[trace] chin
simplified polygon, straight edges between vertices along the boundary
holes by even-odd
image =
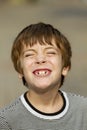
[[[38,94],[43,94],[47,93],[49,89],[47,88],[35,88],[34,91]]]
[[[32,87],[31,89],[34,89],[32,90],[39,94],[43,94],[48,92],[49,91],[53,88],[53,85],[49,85],[51,84],[47,85],[45,84],[41,85],[43,84],[39,85],[41,84],[33,86]]]

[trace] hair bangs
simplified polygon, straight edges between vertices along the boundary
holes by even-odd
[[[49,36],[45,35],[37,35],[39,36],[35,35],[30,37],[29,36],[26,40],[24,39],[23,41],[23,45],[30,46],[31,47],[36,44],[39,43],[41,45],[48,45],[46,44],[51,45],[52,45],[52,41],[53,37],[52,39],[53,36],[47,35]]]

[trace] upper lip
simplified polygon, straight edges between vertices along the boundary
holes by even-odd
[[[35,73],[37,71],[50,71],[51,72],[53,70],[46,68],[38,68],[40,69],[36,69],[32,72]]]

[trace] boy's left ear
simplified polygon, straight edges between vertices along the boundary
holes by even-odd
[[[65,76],[66,76],[69,70],[69,65],[68,67],[64,67],[62,71],[62,75]]]
[[[23,75],[19,73],[18,76],[21,80],[23,76]]]

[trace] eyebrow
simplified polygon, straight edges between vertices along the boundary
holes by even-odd
[[[51,47],[44,48],[47,50],[50,49],[58,50],[59,49],[53,46]]]
[[[24,51],[23,51],[22,55],[27,52],[31,51],[36,52],[35,50],[30,48],[31,49],[28,49]]]
[[[52,49],[53,49],[57,51],[59,49],[53,46],[49,46],[43,49],[47,50]],[[24,55],[24,53],[31,51],[36,52],[36,50],[31,48],[28,48],[30,49],[25,49],[27,50],[23,51],[22,55]]]

